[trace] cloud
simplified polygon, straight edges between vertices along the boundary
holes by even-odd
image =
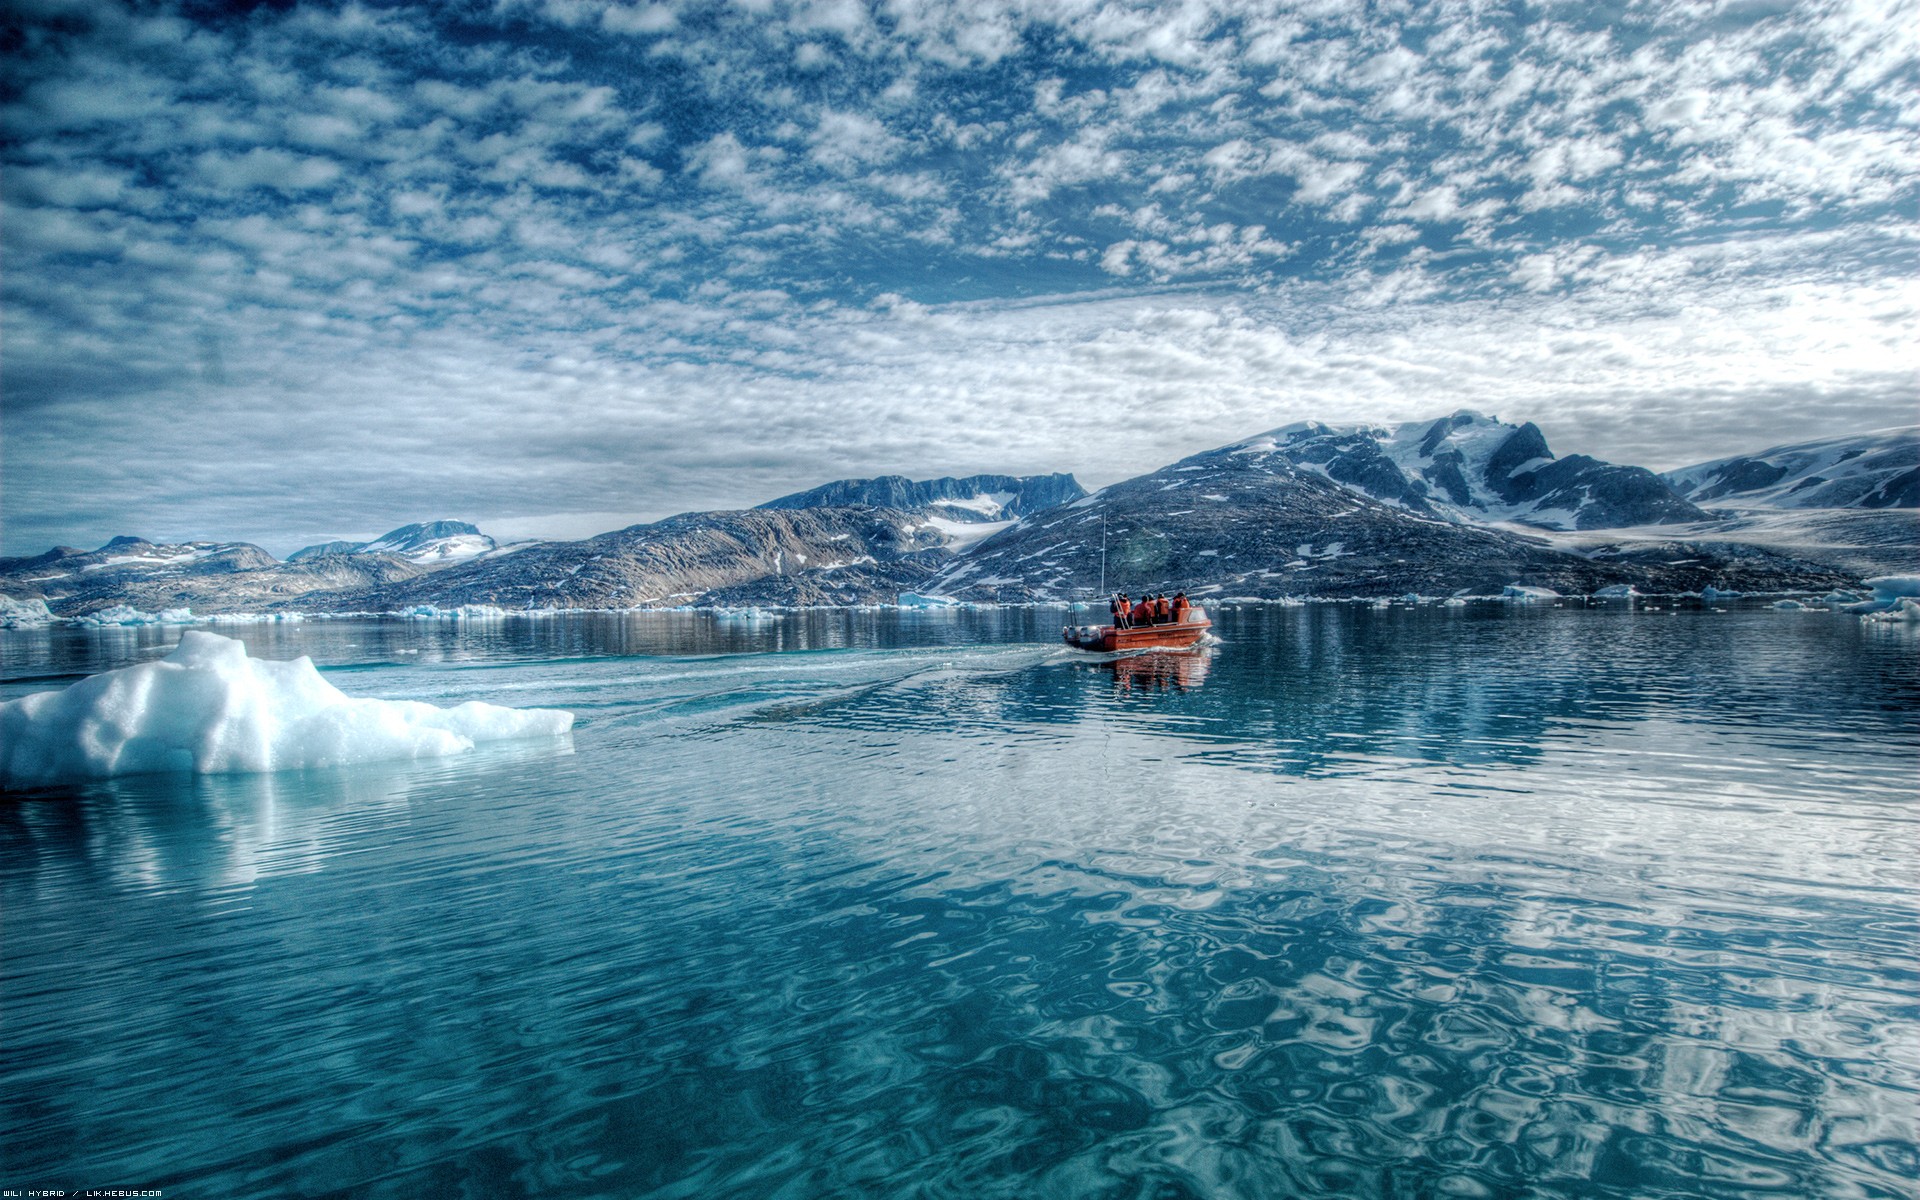
[[[623,511],[748,502],[852,470],[1144,469],[1168,449],[1289,415],[1411,417],[1484,393],[1562,421],[1617,458],[1661,443],[1620,415],[1630,403],[1703,453],[1746,448],[1761,424],[1740,411],[1802,395],[1897,422],[1890,338],[1909,337],[1920,121],[1909,87],[1920,43],[1887,5],[1628,8],[1600,28],[1569,6],[1359,12],[1331,3],[1260,12],[1228,0],[1096,0],[1067,6],[908,0],[734,6],[529,0],[460,9],[267,6],[238,22],[163,1],[135,8],[104,0],[54,19],[25,10],[0,124],[4,216],[8,550],[136,527],[218,534],[292,529],[308,494],[383,528],[449,501],[503,515],[575,511],[617,477]],[[1058,423],[1108,400],[1144,421],[1133,443],[1076,440],[1085,457],[1061,461]],[[750,443],[768,466],[723,477],[700,473]],[[993,412],[991,436],[955,442],[952,413]],[[1789,405],[1763,418],[1785,440],[1810,418]],[[105,447],[149,466],[113,466]]]

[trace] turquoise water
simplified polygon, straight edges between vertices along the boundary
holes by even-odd
[[[1920,656],[1913,630],[1760,609],[1314,607],[1225,610],[1212,653],[1108,662],[1055,648],[1060,612],[808,613],[749,623],[685,613],[492,624],[330,622],[240,630],[258,656],[309,654],[352,695],[568,707],[581,718],[572,736],[433,762],[252,777],[130,779],[0,800],[0,1187],[160,1187],[171,1197],[264,1195],[717,1197],[1910,1196],[1920,1162],[1919,902]],[[1,697],[164,653],[177,631],[0,633]]]

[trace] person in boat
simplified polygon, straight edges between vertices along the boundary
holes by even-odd
[[[1176,593],[1171,603],[1172,620],[1176,623],[1184,623],[1191,608],[1190,602],[1183,590]]]
[[[1165,593],[1156,594],[1155,603],[1155,617],[1156,623],[1168,623],[1172,618],[1172,608],[1170,599]]]
[[[1123,593],[1117,593],[1110,601],[1110,609],[1116,629],[1125,629],[1131,627],[1129,598]]]
[[[1131,613],[1131,626],[1146,626],[1151,624],[1153,610],[1149,599],[1144,597],[1135,605]]]

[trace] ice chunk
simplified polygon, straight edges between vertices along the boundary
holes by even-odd
[[[350,698],[324,680],[308,658],[284,661],[250,659],[242,642],[208,632],[188,631],[168,658],[95,675],[61,691],[40,693],[0,704],[0,785],[169,771],[253,772],[333,766],[366,761],[435,757],[467,751],[480,741],[563,734],[573,726],[570,712],[540,709],[517,710],[471,701],[446,710],[423,702]]]
[[[1920,576],[1904,575],[1891,575],[1865,579],[1865,584],[1873,589],[1874,599],[1889,603],[1903,597],[1920,597]]]
[[[1609,599],[1618,598],[1639,598],[1645,595],[1629,584],[1617,584],[1601,588],[1593,594],[1596,598],[1605,598]]]
[[[1798,601],[1787,599],[1773,601],[1772,608],[1779,611],[1808,611],[1807,606]]]
[[[1867,621],[1896,622],[1907,623],[1920,622],[1920,603],[1913,598],[1903,596],[1898,599],[1890,609],[1867,614],[1861,618]]]
[[[0,594],[0,628],[19,628],[49,624],[54,618],[43,599],[17,600]]]
[[[1560,594],[1552,589],[1541,587],[1522,585],[1516,583],[1504,586],[1502,597],[1506,601],[1520,603],[1541,603],[1561,599]]]
[[[1739,597],[1743,594],[1737,591],[1723,590],[1709,584],[1701,590],[1700,594],[1702,599],[1709,602],[1720,599],[1733,599]]]
[[[899,608],[940,608],[955,607],[958,602],[950,598],[945,597],[922,595],[910,592],[903,592],[898,595],[897,603]]]
[[[78,624],[99,626],[189,625],[196,621],[187,607],[165,609],[159,613],[145,612],[125,603],[76,618]]]

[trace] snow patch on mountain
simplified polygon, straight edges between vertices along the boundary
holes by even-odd
[[[484,534],[474,525],[461,521],[440,520],[402,526],[371,542],[331,541],[301,548],[288,556],[287,562],[306,561],[332,555],[373,554],[391,554],[425,566],[438,566],[464,561],[494,552],[499,547],[493,538]]]
[[[1695,520],[1705,516],[1649,471],[1613,465],[1578,454],[1556,459],[1538,428],[1530,423],[1517,426],[1466,409],[1443,418],[1390,425],[1329,425],[1308,420],[1272,430],[1226,448],[1233,455],[1274,454],[1342,486],[1411,513],[1471,524],[1510,522],[1550,529],[1577,529]]]
[[[1774,447],[1752,454],[1732,456],[1666,472],[1662,476],[1675,490],[1696,504],[1730,507],[1809,508],[1920,508],[1920,426],[1908,426]]]

